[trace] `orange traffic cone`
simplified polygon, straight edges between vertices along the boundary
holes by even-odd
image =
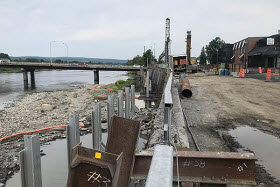
[[[263,68],[259,67],[259,74],[262,74],[262,69]]]
[[[270,81],[271,79],[271,69],[269,69],[271,68],[267,69],[267,72],[266,81]]]

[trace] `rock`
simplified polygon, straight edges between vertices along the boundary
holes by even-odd
[[[106,95],[97,95],[93,97],[96,99],[99,100],[107,100],[108,96]]]
[[[87,120],[86,117],[84,117],[80,119],[79,122],[83,122]]]
[[[53,108],[53,106],[49,104],[42,104],[42,106],[41,106],[43,111],[51,111]]]
[[[152,119],[152,115],[150,114],[146,115],[138,116],[135,118],[135,120],[140,121],[142,121],[146,123],[151,121]]]
[[[4,187],[4,184],[2,183],[0,183],[0,187]]]

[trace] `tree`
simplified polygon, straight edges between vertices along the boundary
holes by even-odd
[[[201,52],[199,59],[200,57],[200,64],[202,65],[206,65],[207,56],[206,55],[205,50],[203,45]]]
[[[11,60],[8,54],[2,53],[0,53],[0,58],[5,58]]]
[[[207,59],[209,60],[210,64],[215,64],[221,62],[223,59],[222,48],[224,47],[225,43],[220,37],[216,37],[216,38],[209,42],[208,46],[207,44],[206,47]]]
[[[63,61],[59,59],[57,59],[53,62],[58,63],[63,63]]]
[[[39,60],[35,58],[26,58],[26,60],[24,61],[29,62],[39,62]]]
[[[148,49],[147,51],[143,53],[142,59],[142,63],[145,63],[141,65],[147,66],[147,60],[149,65],[150,63],[151,65],[151,61],[152,62],[154,58],[153,53],[151,49]]]

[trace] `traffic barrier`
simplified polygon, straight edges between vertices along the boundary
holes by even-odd
[[[241,78],[245,78],[245,69],[240,69],[240,75],[239,75]]]
[[[271,68],[267,69],[267,72],[266,81],[270,81],[271,79],[271,69],[269,69]]]

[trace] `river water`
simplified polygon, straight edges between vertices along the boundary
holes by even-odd
[[[93,71],[75,70],[55,70],[51,71],[43,71],[35,72],[36,88],[32,90],[33,89],[24,90],[23,83],[23,77],[22,73],[0,73],[0,111],[8,104],[12,103],[13,101],[26,94],[34,92],[59,90],[66,89],[71,89],[75,88],[78,84],[94,84],[94,75]],[[100,84],[106,84],[114,82],[119,79],[125,80],[127,79],[126,72],[114,71],[99,71],[100,77]],[[29,85],[30,83],[30,75],[29,77]]]

